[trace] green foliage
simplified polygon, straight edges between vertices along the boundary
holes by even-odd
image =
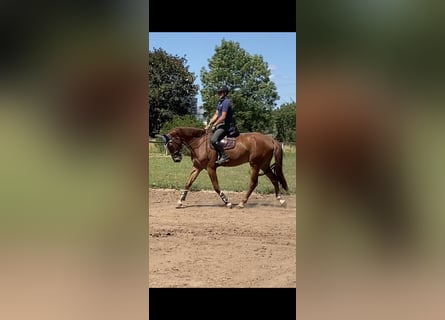
[[[173,116],[172,120],[168,122],[164,123],[160,130],[161,135],[162,134],[166,134],[172,129],[176,127],[190,127],[203,128],[204,126],[203,122],[195,118],[194,116],[190,115],[187,115],[183,116]]]
[[[175,115],[183,115],[190,114],[193,103],[193,99],[197,94],[199,88],[194,83],[196,78],[194,74],[188,71],[187,60],[183,57],[173,56],[161,49],[157,49],[149,52],[149,66],[148,70],[149,76],[149,132],[151,136],[158,133],[163,124],[172,120]]]
[[[224,84],[228,86],[230,90],[229,97],[231,98],[234,110],[234,117],[238,126],[241,131],[257,131],[265,133],[270,133],[273,129],[272,116],[271,118],[272,111],[275,106],[275,101],[279,99],[275,84],[270,79],[271,73],[267,64],[261,55],[250,55],[248,52],[241,48],[239,42],[227,41],[223,39],[220,46],[215,48],[215,54],[209,59],[208,70],[203,67],[200,73],[203,87],[201,91],[205,112],[205,116],[209,117],[214,114],[217,105],[218,97],[216,94],[216,89]]]
[[[296,139],[296,102],[292,102],[281,105],[281,107],[273,111],[273,120],[275,127],[275,131],[274,129],[275,136],[279,141],[287,143],[295,143]]]

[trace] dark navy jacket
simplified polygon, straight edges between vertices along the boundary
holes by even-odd
[[[225,125],[229,125],[232,123],[233,117],[233,111],[231,102],[229,98],[225,97],[221,99],[220,100],[217,108],[218,112],[218,116],[219,118],[222,114],[222,112],[226,111],[227,113],[225,120]]]

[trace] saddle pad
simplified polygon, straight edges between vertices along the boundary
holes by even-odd
[[[236,138],[230,138],[224,137],[220,142],[220,143],[223,147],[226,150],[234,148],[236,144]],[[214,149],[213,145],[210,143],[212,149]]]

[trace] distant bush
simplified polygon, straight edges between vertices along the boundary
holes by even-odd
[[[169,132],[172,129],[176,127],[192,127],[203,128],[205,124],[201,121],[197,119],[192,115],[179,116],[175,115],[171,121],[167,122],[161,127],[160,132],[161,134],[165,134]]]

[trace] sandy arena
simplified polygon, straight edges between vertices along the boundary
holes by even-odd
[[[296,287],[296,204],[295,195],[284,195],[287,207],[280,207],[274,195],[252,194],[245,208],[226,208],[217,194],[213,191],[203,191],[189,192],[184,208],[176,209],[176,204],[181,194],[180,190],[154,189],[150,188],[149,193],[149,287],[227,287],[231,288],[244,287]],[[235,205],[241,201],[243,193],[225,192],[231,202]]]

